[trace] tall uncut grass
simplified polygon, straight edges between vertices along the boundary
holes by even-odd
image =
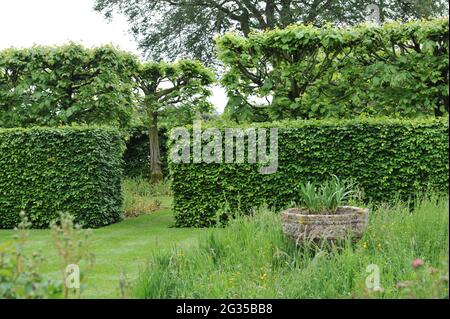
[[[200,239],[199,245],[187,250],[162,251],[155,254],[135,285],[135,297],[142,298],[428,298],[442,298],[448,295],[448,197],[433,196],[419,202],[412,210],[405,205],[399,204],[394,207],[379,207],[371,213],[370,225],[363,239],[355,244],[350,241],[341,246],[297,247],[283,236],[279,216],[263,208],[251,217],[237,217],[226,229],[211,229]],[[366,288],[367,266],[376,264],[380,270],[381,290],[376,292]],[[411,262],[420,259],[413,268]]]
[[[151,183],[148,179],[140,178],[128,178],[123,181],[123,191],[124,197],[123,208],[125,217],[135,217],[141,214],[150,213],[159,209],[160,207],[160,197],[171,196],[172,192],[170,188],[170,183],[167,181],[162,181],[158,183]]]

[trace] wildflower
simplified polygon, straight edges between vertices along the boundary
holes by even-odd
[[[267,274],[265,273],[262,275],[261,275],[260,279],[263,280],[263,281],[267,279]]]
[[[364,242],[363,244],[363,248],[366,249],[368,248],[368,246],[367,242]]]
[[[424,265],[424,261],[421,259],[417,259],[413,261],[412,264],[411,264],[414,269],[416,269]]]

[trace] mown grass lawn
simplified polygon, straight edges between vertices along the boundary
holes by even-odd
[[[125,272],[130,281],[134,281],[154,251],[171,248],[175,246],[188,247],[196,243],[199,233],[203,231],[199,229],[180,229],[172,227],[173,219],[170,211],[171,197],[160,197],[159,199],[162,203],[161,209],[156,212],[125,220],[119,223],[103,228],[93,230],[92,239],[92,251],[97,259],[89,277],[87,290],[82,294],[82,298],[119,298],[119,277],[121,272]],[[48,259],[42,269],[43,274],[47,275],[53,279],[61,279],[60,268],[60,260],[55,251],[49,230],[31,230],[27,248],[30,252],[39,251]],[[13,238],[14,230],[0,230],[0,244]]]

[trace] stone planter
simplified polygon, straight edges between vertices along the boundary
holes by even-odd
[[[292,208],[281,212],[281,217],[284,233],[289,237],[295,240],[297,244],[306,240],[319,241],[324,240],[333,241],[346,239],[349,235],[354,239],[360,239],[368,225],[369,209],[346,206],[338,208],[333,214],[313,214],[306,210],[297,208]]]

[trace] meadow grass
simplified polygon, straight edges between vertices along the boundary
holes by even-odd
[[[123,210],[125,218],[132,218],[144,214],[150,213],[159,210],[161,204],[160,197],[168,197],[172,195],[169,182],[165,181],[155,184],[150,183],[148,180],[141,178],[130,178],[123,181],[123,193],[124,195]]]
[[[226,229],[212,229],[202,235],[197,246],[186,249],[177,248],[170,251],[160,251],[155,253],[136,283],[134,293],[137,298],[444,298],[448,293],[448,197],[432,197],[421,200],[413,209],[400,203],[392,207],[382,206],[375,209],[371,215],[369,228],[361,241],[354,243],[350,240],[339,246],[309,246],[297,247],[282,234],[282,226],[278,215],[265,209],[258,211],[251,217],[237,217]],[[366,288],[366,279],[371,273],[367,272],[369,264],[379,267],[381,288],[378,293]],[[423,259],[424,265],[417,268],[412,267],[412,260]]]

